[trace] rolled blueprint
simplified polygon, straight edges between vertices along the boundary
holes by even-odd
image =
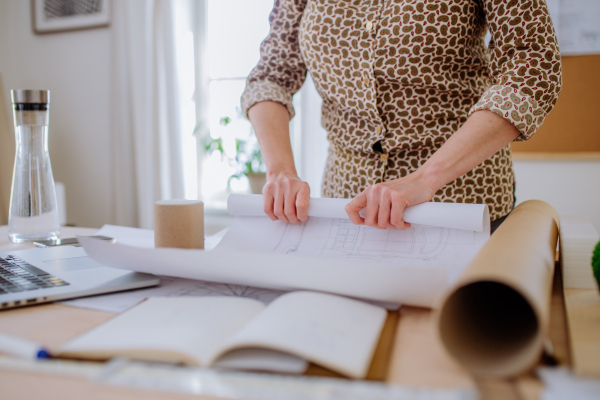
[[[535,365],[543,350],[543,342],[548,330],[551,290],[558,233],[558,216],[555,210],[545,202],[534,200],[520,204],[496,231],[462,273],[456,283],[445,297],[439,310],[437,321],[441,340],[448,353],[474,374],[493,376],[514,376],[527,370]]]
[[[488,207],[483,204],[447,203],[428,202],[405,208],[403,217],[406,222],[423,225],[482,232],[489,221],[489,214]],[[262,195],[249,195],[231,194],[228,199],[228,213],[235,216],[265,216]],[[335,199],[311,198],[309,202],[308,217],[350,219],[343,209],[352,199]]]
[[[155,203],[154,210],[155,242],[155,247],[164,247],[190,249],[204,249],[204,206],[202,201],[190,200],[163,200]]]

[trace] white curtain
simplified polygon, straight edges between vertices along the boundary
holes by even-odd
[[[0,225],[8,224],[8,214],[14,157],[15,147],[12,117],[9,113],[9,108],[5,103],[5,93],[0,76]]]
[[[112,113],[112,133],[113,201],[114,223],[122,225],[153,229],[153,205],[156,200],[184,197],[183,165],[178,91],[179,85],[176,69],[174,22],[174,0],[121,0],[113,2],[112,43],[113,52],[112,69],[113,94]]]

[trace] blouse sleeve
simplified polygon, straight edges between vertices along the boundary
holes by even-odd
[[[260,59],[258,63],[248,76],[246,86],[241,98],[241,103],[244,114],[248,117],[248,111],[254,104],[264,101],[274,101],[282,104],[287,108],[291,119],[295,114],[292,102],[292,97],[302,86],[306,78],[307,69],[301,57],[298,38],[300,23],[307,0],[275,0],[273,9],[269,17],[270,27],[269,33],[260,46]]]
[[[471,109],[469,114],[481,110],[489,110],[502,116],[514,125],[521,133],[517,141],[528,140],[536,131],[555,104],[562,86],[561,69],[561,60],[555,32],[545,1],[539,0],[522,1],[518,0],[503,1],[493,0],[482,0],[484,7],[492,39],[490,43],[490,72],[494,83]]]

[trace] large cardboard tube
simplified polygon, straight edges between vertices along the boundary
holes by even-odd
[[[534,366],[541,355],[548,328],[551,290],[555,259],[559,219],[555,210],[545,202],[533,200],[520,204],[496,231],[473,260],[466,268],[456,283],[443,300],[437,316],[438,330],[443,344],[449,354],[474,374],[505,377],[518,375]]]

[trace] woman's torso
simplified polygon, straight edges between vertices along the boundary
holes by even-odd
[[[298,36],[302,57],[323,100],[322,124],[327,131],[331,147],[324,179],[323,194],[330,197],[353,197],[370,185],[404,176],[416,170],[466,121],[469,111],[492,82],[488,66],[489,58],[484,44],[485,16],[481,4],[476,0],[435,1],[415,0],[357,1],[309,0],[304,11]],[[442,188],[433,200],[490,204],[493,219],[506,215],[512,207],[513,175],[508,146],[472,171]]]
[[[434,146],[435,138],[444,136],[440,128],[451,125],[450,121],[464,122],[470,109],[490,85],[487,50],[484,45],[485,17],[479,3],[474,0],[444,1],[434,2],[423,0],[348,1],[328,0],[308,0],[300,26],[299,41],[303,59],[324,102],[323,122],[331,140],[337,145],[367,153],[379,139],[385,151],[414,150]],[[346,113],[355,117],[345,118]]]

